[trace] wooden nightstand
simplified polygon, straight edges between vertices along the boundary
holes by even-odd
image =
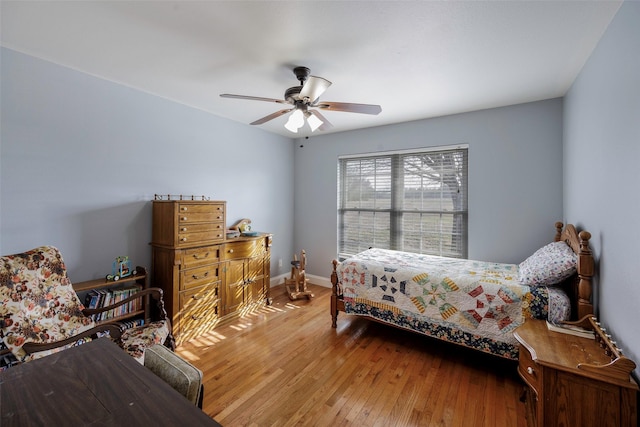
[[[559,426],[593,427],[610,426],[637,426],[637,398],[638,386],[629,373],[636,367],[634,362],[620,355],[619,351],[596,324],[595,319],[584,318],[581,326],[590,325],[598,339],[590,339],[548,330],[546,322],[541,320],[528,320],[514,332],[514,336],[520,343],[518,372],[528,386],[526,393],[527,419],[530,426],[542,427]]]

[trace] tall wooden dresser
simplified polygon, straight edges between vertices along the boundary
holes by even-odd
[[[270,296],[270,250],[273,237],[269,234],[260,234],[256,236],[226,239],[226,202],[203,200],[153,200],[152,257],[153,285],[163,288],[166,308],[173,323],[174,336],[178,344],[210,331],[222,322],[229,320],[268,301]]]

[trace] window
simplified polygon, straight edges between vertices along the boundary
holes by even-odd
[[[341,156],[338,161],[338,249],[340,260],[372,247],[451,257],[467,258],[467,180],[468,146],[453,147],[381,153],[356,156]]]

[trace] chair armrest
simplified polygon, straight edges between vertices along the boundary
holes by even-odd
[[[161,378],[193,403],[202,408],[203,392],[203,373],[197,368],[163,345],[157,344],[146,349],[145,353],[144,366],[151,370],[156,375]]]
[[[168,320],[168,316],[164,306],[163,293],[162,288],[152,287],[135,292],[135,293],[127,298],[107,306],[93,309],[85,308],[82,313],[89,316],[111,310],[143,297],[152,296],[155,301],[157,318],[151,320]]]
[[[59,341],[48,343],[40,343],[28,342],[23,345],[22,348],[27,354],[31,354],[39,352],[53,349],[71,344],[85,338],[97,338],[99,333],[108,333],[112,340],[118,340],[121,335],[121,329],[119,325],[115,324],[103,324],[84,331],[72,337]]]
[[[141,290],[140,290],[129,297],[113,304],[100,308],[90,309],[84,308],[83,313],[87,316],[89,316],[111,310],[134,300],[150,296],[154,299],[155,311],[153,306],[150,305],[151,321],[163,321],[167,324],[169,332],[168,340],[166,345],[172,350],[175,350],[175,340],[172,333],[172,325],[165,309],[163,298],[163,292],[162,288],[153,287]],[[125,329],[121,324],[116,321],[111,320],[107,320],[106,323],[115,324],[120,325],[123,330]]]

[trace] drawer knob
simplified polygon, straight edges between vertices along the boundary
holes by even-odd
[[[188,208],[186,207],[181,207],[182,212],[183,211],[187,211]]]
[[[199,276],[194,274],[193,276],[192,274],[192,278],[197,280],[200,279],[208,277],[209,273],[210,272],[206,272],[203,276]]]
[[[180,239],[182,240],[180,241],[184,241],[183,242],[188,240],[186,239],[188,238],[184,237]]]
[[[186,226],[185,228],[184,226],[181,230],[182,232],[186,232],[187,230]]]
[[[228,252],[228,253],[232,253],[235,251],[233,249],[229,249]]]
[[[183,222],[184,221],[187,221],[187,217],[182,217]]]
[[[534,373],[534,371],[532,367],[527,367],[527,372],[529,375],[533,375]]]

